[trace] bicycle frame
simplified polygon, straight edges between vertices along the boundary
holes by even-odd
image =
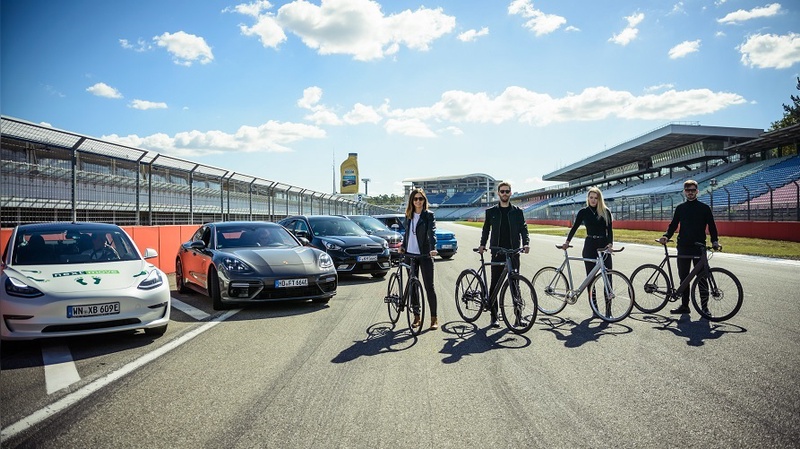
[[[701,256],[689,256],[685,255],[669,254],[666,243],[670,242],[671,240],[664,243],[665,256],[659,265],[662,270],[666,264],[666,268],[664,271],[668,274],[670,283],[669,289],[665,293],[670,301],[675,301],[681,298],[683,292],[690,288],[691,281],[702,271],[706,279],[709,278],[708,274],[709,266],[707,254],[705,250],[701,252]],[[669,259],[700,259],[694,264],[693,268],[682,282],[676,287],[671,263]]]
[[[519,254],[521,248],[514,252],[508,252],[504,262],[485,262],[484,254],[480,252],[481,265],[477,272],[487,289],[490,284],[487,282],[486,267],[503,265],[504,268],[497,283],[493,291],[489,292],[488,296],[482,299],[485,305],[490,307],[497,302],[497,299],[504,280],[507,280],[510,273],[517,272],[513,267],[512,255]],[[494,248],[494,247],[489,250],[506,250],[503,248]],[[472,250],[478,252],[476,248]]]
[[[570,256],[568,256],[568,249],[563,249],[565,259],[556,271],[563,273],[566,266],[567,277],[569,288],[563,301],[570,303],[574,303],[580,295],[588,286],[600,271],[605,281],[604,283],[606,290],[606,295],[610,295],[613,293],[609,291],[608,282],[607,270],[604,263],[604,259],[614,250],[603,249],[605,250],[598,250],[598,255],[596,259]],[[587,275],[581,284],[576,289],[574,286],[570,261],[588,261],[595,262],[595,266]],[[554,295],[559,296],[555,292]]]

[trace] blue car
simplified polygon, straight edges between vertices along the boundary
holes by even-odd
[[[440,256],[445,259],[450,259],[455,255],[458,249],[458,244],[455,235],[449,231],[438,229],[435,232],[437,240],[436,248]],[[405,236],[405,223],[406,219],[403,214],[382,214],[380,215],[372,215],[377,219],[384,223],[388,227]]]

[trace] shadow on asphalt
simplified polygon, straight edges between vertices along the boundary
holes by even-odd
[[[406,323],[402,318],[395,326],[390,322],[381,322],[373,324],[366,330],[367,336],[364,340],[355,340],[351,346],[341,351],[337,356],[332,359],[332,363],[344,363],[349,362],[363,356],[373,356],[386,353],[402,351],[413,347],[417,342],[417,337],[410,333]]]
[[[531,345],[531,340],[523,335],[513,333],[504,327],[499,329],[479,328],[473,323],[469,323],[462,321],[453,321],[444,324],[441,328],[443,332],[453,336],[445,338],[445,345],[440,352],[447,355],[442,361],[447,364],[457,362],[467,355],[483,353],[493,349],[520,349]]]
[[[609,323],[598,318],[594,317],[590,317],[578,323],[571,320],[555,316],[549,316],[539,319],[539,322],[545,326],[544,330],[548,331],[554,334],[558,340],[564,342],[564,346],[569,348],[582,346],[583,344],[599,340],[603,335],[620,335],[632,332],[632,328],[620,323]]]
[[[707,340],[717,339],[726,334],[748,332],[743,327],[725,322],[711,322],[705,319],[698,317],[696,321],[692,321],[690,315],[681,315],[677,317],[649,314],[631,314],[631,318],[644,322],[654,324],[654,328],[658,330],[671,332],[675,335],[686,339],[687,346],[703,346]]]

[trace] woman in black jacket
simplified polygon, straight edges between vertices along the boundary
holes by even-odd
[[[586,207],[579,211],[562,249],[566,249],[581,224],[585,225],[587,234],[582,253],[582,258],[597,259],[597,249],[613,248],[613,222],[611,212],[606,206],[600,189],[596,187],[590,187],[587,193]],[[587,275],[594,268],[595,262],[591,261],[584,261]],[[609,271],[613,267],[611,257],[605,257],[605,265]]]
[[[428,200],[422,189],[411,189],[405,214],[406,219],[405,233],[401,252],[419,255],[427,254],[431,257],[420,258],[417,270],[421,268],[422,279],[431,313],[431,322],[430,329],[437,329],[439,325],[437,317],[437,299],[434,286],[434,265],[433,256],[437,256],[435,234],[436,224],[433,212],[428,210]],[[412,304],[415,317],[412,327],[417,327],[422,325],[419,314],[419,304]]]

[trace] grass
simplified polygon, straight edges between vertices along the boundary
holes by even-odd
[[[794,242],[753,238],[733,237],[720,236],[720,241],[725,252],[730,253],[770,257],[796,260],[800,260],[800,243]],[[614,229],[614,241],[659,246],[654,240],[660,237],[664,232],[618,229]],[[566,237],[569,228],[564,227],[540,225],[528,225],[529,232],[533,234],[549,235]],[[582,226],[576,233],[575,238],[584,238],[586,234],[585,230]],[[482,222],[457,222],[465,225],[477,227],[482,227]]]

